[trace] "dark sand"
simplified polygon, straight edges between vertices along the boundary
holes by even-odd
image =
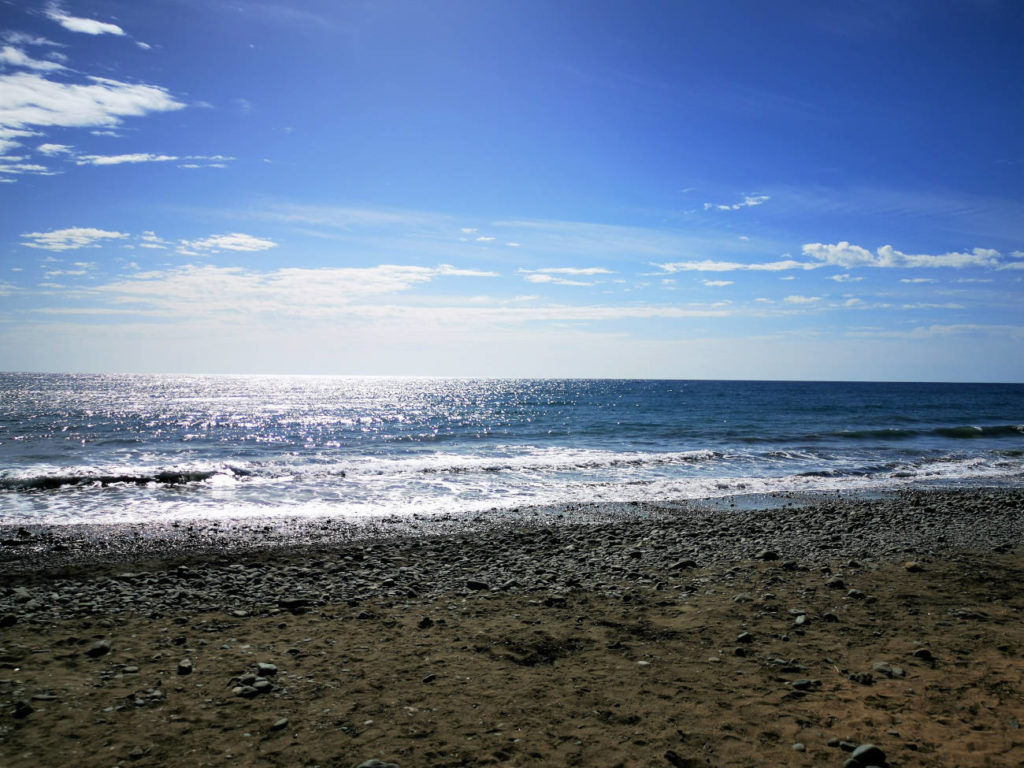
[[[357,766],[373,757],[402,766],[546,765],[657,766],[843,765],[857,745],[875,743],[892,766],[1018,766],[1024,763],[1024,492],[1015,489],[896,494],[882,499],[825,497],[797,506],[741,511],[674,506],[566,509],[561,519],[525,512],[495,524],[483,518],[351,527],[293,520],[264,527],[195,525],[191,528],[7,528],[0,531],[0,766]]]

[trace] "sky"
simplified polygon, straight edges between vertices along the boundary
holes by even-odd
[[[1024,382],[1024,4],[1013,0],[649,1],[327,0],[0,0],[0,370],[20,371],[985,381]]]

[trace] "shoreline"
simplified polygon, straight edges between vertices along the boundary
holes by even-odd
[[[157,548],[131,544],[48,557],[15,544],[23,559],[0,569],[0,749],[11,768],[61,763],[91,767],[359,765],[374,758],[405,768],[578,765],[666,768],[771,764],[839,767],[866,744],[875,744],[889,766],[1006,766],[1024,763],[1024,488],[894,493],[884,498],[837,497],[791,500],[760,510],[651,506],[638,509],[577,508],[561,520],[530,514],[511,522],[451,521],[433,529],[395,532],[384,525],[362,538],[328,527],[316,538],[211,535],[194,546],[165,538]],[[38,546],[68,541],[64,530]],[[114,541],[141,539],[121,529]]]

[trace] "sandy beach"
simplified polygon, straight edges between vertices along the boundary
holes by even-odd
[[[349,525],[310,520],[220,525],[4,528],[0,588],[0,753],[4,766],[360,766],[374,759],[403,767],[489,765],[702,766],[786,765],[1015,766],[1024,762],[1024,628],[1023,491],[979,489],[941,492],[901,492],[874,499],[837,495],[750,504],[577,506],[562,511]]]

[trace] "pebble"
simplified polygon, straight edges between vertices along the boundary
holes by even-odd
[[[110,652],[111,648],[111,643],[107,640],[99,640],[92,645],[86,652],[87,655],[94,658],[100,657]]]
[[[886,756],[883,750],[872,744],[863,744],[855,749],[850,757],[857,761],[859,765],[866,766],[882,766],[886,761]]]
[[[278,673],[278,669],[276,665],[266,662],[260,662],[257,666],[257,672],[259,676],[266,677],[274,676]]]
[[[189,658],[185,658],[180,660],[177,666],[177,675],[188,675],[192,673],[193,669],[193,661]]]
[[[280,718],[271,725],[271,730],[278,731],[276,730],[281,730],[288,726],[289,722],[288,718]]]
[[[401,768],[398,764],[390,762],[386,762],[376,758],[372,758],[359,764],[356,768]]]
[[[792,750],[799,752],[806,752],[806,747],[802,742],[797,742],[792,745]]]

